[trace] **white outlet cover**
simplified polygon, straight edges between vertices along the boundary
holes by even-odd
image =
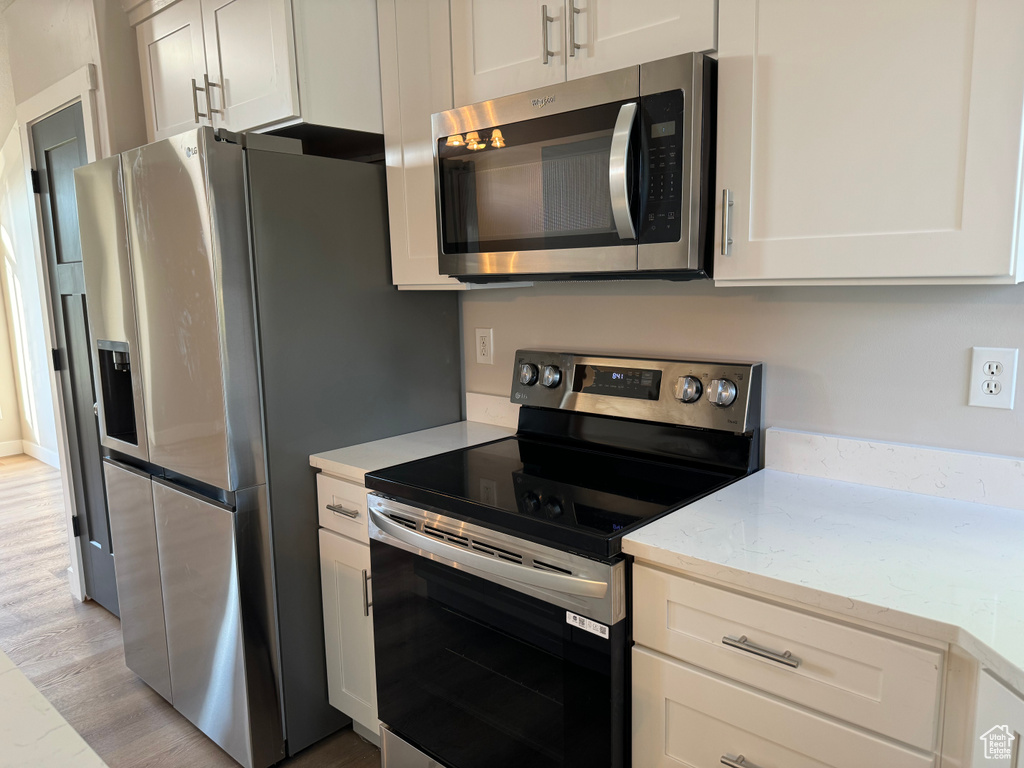
[[[1018,350],[1009,348],[972,347],[968,405],[973,406],[1003,409],[1013,409],[1015,396]],[[1003,372],[995,376],[985,372],[988,363],[1000,363]],[[987,394],[993,389],[998,391],[994,394]],[[999,386],[992,386],[993,381]]]
[[[493,365],[493,329],[489,328],[476,328],[474,337],[476,352],[476,363],[485,364]]]

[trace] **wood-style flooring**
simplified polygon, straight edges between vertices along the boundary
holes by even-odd
[[[70,595],[67,570],[69,564],[60,477],[56,470],[27,456],[0,458],[0,647],[111,768],[133,767],[200,768],[238,765],[125,666],[118,619],[93,602],[79,603]],[[281,764],[290,768],[380,768],[379,751],[347,728]]]

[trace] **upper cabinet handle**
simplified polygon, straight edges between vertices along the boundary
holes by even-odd
[[[731,210],[734,204],[733,197],[729,189],[723,190],[722,211],[722,232],[721,255],[726,256],[730,255],[733,242],[731,236]]]
[[[548,5],[542,5],[542,37],[543,59],[543,64],[547,65],[549,62],[549,58],[555,55],[554,51],[549,50],[549,42],[548,25],[556,19],[548,15]]]
[[[571,14],[568,18],[570,38],[569,49],[569,57],[575,57],[576,51],[581,49],[582,46],[576,41],[576,15],[581,14],[581,9],[575,6],[575,0],[569,0],[569,7]]]
[[[210,81],[208,74],[204,74],[204,82],[205,86],[204,90],[206,95],[208,113],[211,115],[216,114],[222,114],[223,110],[219,109],[214,109],[212,106],[211,93],[211,87],[220,87],[219,83],[214,83]]]
[[[205,90],[198,87],[196,79],[193,77],[191,81],[192,85],[192,96],[194,111],[194,122],[199,125],[200,121],[200,118],[208,117],[206,113],[200,113],[198,103],[198,90]]]

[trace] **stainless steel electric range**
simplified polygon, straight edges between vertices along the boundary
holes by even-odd
[[[620,550],[623,535],[760,468],[762,366],[758,363],[724,363],[607,357],[537,351],[518,351],[510,400],[521,405],[516,436],[367,473],[378,703],[384,768],[502,768],[589,768],[629,765],[630,563]]]

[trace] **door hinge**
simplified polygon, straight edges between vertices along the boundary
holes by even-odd
[[[41,180],[40,175],[38,170],[32,169],[31,172],[31,178],[32,190],[34,194],[41,194]]]
[[[81,534],[79,522],[79,517],[75,514],[71,519],[73,537],[80,537]]]
[[[52,356],[52,362],[54,372],[59,372],[62,368],[62,357],[59,349],[54,348],[51,350]]]

